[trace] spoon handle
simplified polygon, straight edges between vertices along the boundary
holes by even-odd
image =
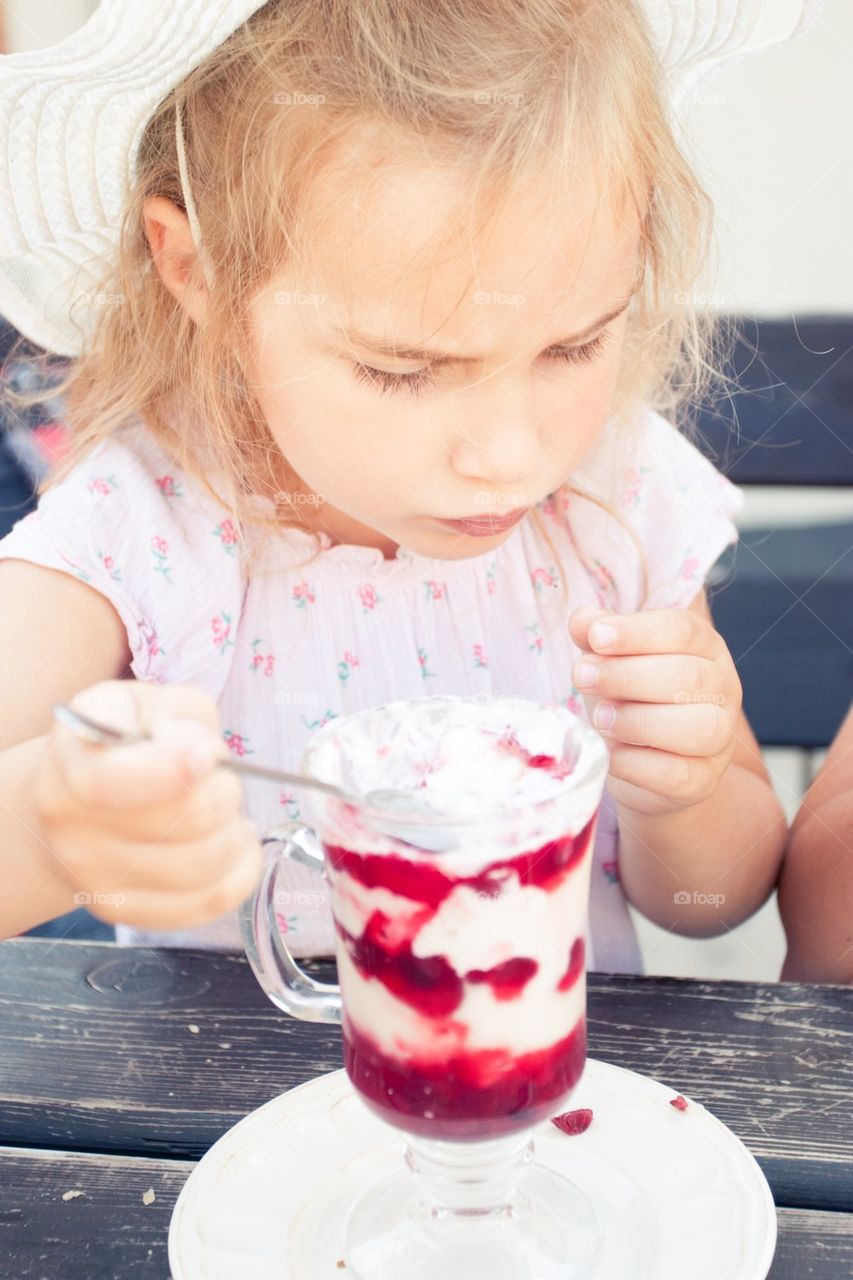
[[[79,711],[71,708],[65,704],[59,703],[51,708],[55,719],[64,724],[80,738],[103,745],[111,743],[133,744],[151,740],[151,735],[119,730],[95,720]],[[255,764],[232,758],[224,758],[217,763],[243,776],[268,780],[291,785],[312,787],[344,799],[349,799],[340,788],[333,784],[301,774],[289,772],[268,766]]]

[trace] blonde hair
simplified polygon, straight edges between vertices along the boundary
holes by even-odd
[[[102,291],[111,301],[99,314],[92,344],[50,394],[63,396],[72,448],[41,485],[41,493],[67,475],[96,443],[139,416],[169,453],[230,511],[243,546],[246,493],[277,486],[278,452],[246,376],[250,358],[246,316],[251,298],[285,269],[310,261],[311,231],[305,212],[314,177],[332,160],[336,145],[357,123],[373,123],[396,152],[451,166],[460,174],[460,214],[498,212],[532,173],[553,176],[556,210],[568,208],[576,167],[593,155],[599,202],[619,197],[642,213],[643,281],[629,314],[614,406],[627,421],[639,405],[651,405],[683,429],[717,373],[718,325],[693,299],[711,248],[712,205],[679,147],[667,109],[666,89],[642,10],[633,0],[372,0],[269,0],[160,103],[143,132],[115,259],[104,271]],[[206,252],[214,270],[204,325],[197,325],[167,290],[154,269],[143,223],[143,201],[158,194],[183,207],[175,129],[175,108],[182,112],[188,171]],[[270,530],[301,525],[296,509],[249,520]],[[196,258],[188,283],[203,284],[203,263]]]

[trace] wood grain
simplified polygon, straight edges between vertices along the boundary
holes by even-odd
[[[167,1245],[171,1213],[183,1183],[193,1169],[193,1163],[121,1156],[92,1155],[0,1148],[0,1274],[19,1280],[164,1280],[169,1280]],[[779,1234],[777,1253],[768,1280],[848,1280],[853,1272],[853,1215],[782,1209],[778,1214]],[[83,1193],[67,1200],[62,1199],[70,1191]]]
[[[194,1160],[242,1116],[287,1089],[342,1065],[339,1029],[286,1018],[264,997],[243,955],[183,950],[155,950],[22,938],[0,942],[0,1143]],[[589,982],[590,1055],[658,1079],[707,1106],[744,1141],[763,1167],[779,1206],[853,1211],[853,988],[693,982],[591,974]],[[334,962],[310,962],[305,968],[325,980],[334,980]]]

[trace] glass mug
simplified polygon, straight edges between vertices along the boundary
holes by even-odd
[[[361,1193],[346,1221],[344,1251],[347,1274],[360,1280],[547,1280],[587,1275],[601,1244],[594,1208],[562,1174],[533,1162],[533,1128],[564,1108],[585,1064],[585,938],[593,838],[609,758],[601,737],[564,707],[497,695],[447,696],[393,702],[331,720],[311,737],[302,758],[301,772],[339,785],[358,798],[376,789],[405,790],[413,803],[379,810],[307,788],[315,825],[287,822],[263,837],[272,854],[257,891],[240,909],[245,949],[259,983],[277,1006],[298,1019],[342,1024],[345,1069],[358,1096],[373,1113],[406,1135],[403,1167]],[[330,885],[339,985],[317,982],[298,966],[275,920],[279,879],[289,860],[323,872]],[[370,821],[380,813],[394,823],[395,837],[376,832]]]

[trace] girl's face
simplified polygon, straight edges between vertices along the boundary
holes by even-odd
[[[423,555],[454,559],[487,553],[511,535],[508,527],[478,537],[442,522],[449,518],[502,516],[532,506],[566,481],[594,444],[608,418],[623,345],[627,304],[641,272],[638,215],[584,211],[583,196],[558,221],[540,209],[535,188],[502,211],[489,236],[430,254],[429,243],[447,224],[460,193],[447,173],[415,166],[362,162],[358,170],[361,197],[357,209],[341,177],[317,178],[312,196],[316,265],[311,281],[283,275],[254,298],[249,316],[256,393],[285,462],[286,487],[278,497],[282,510],[339,541],[379,547],[389,557],[399,544]]]

